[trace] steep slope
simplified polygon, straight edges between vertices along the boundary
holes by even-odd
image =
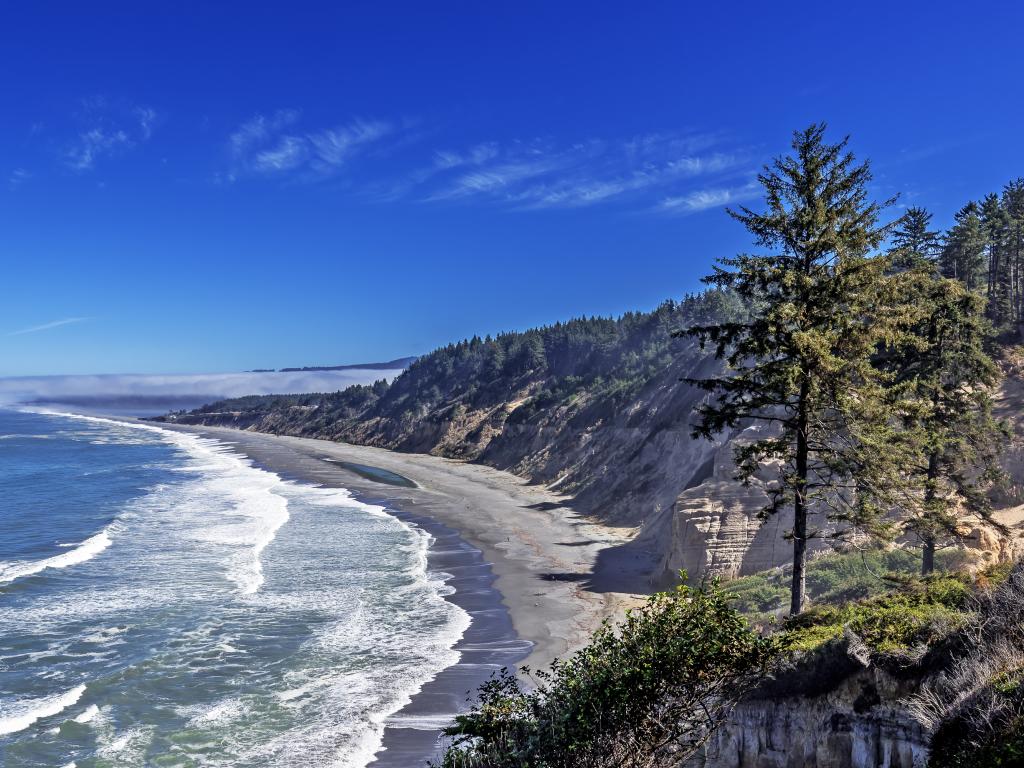
[[[690,438],[692,411],[705,395],[682,379],[708,374],[718,364],[691,340],[674,338],[671,331],[740,311],[730,296],[712,292],[667,303],[648,313],[630,313],[617,319],[585,318],[492,339],[476,338],[442,348],[415,361],[389,386],[384,382],[321,395],[248,397],[218,402],[192,412],[165,417],[183,423],[232,426],[251,430],[329,439],[480,462],[543,483],[572,498],[574,508],[618,525],[637,526],[673,505],[680,492],[707,476],[715,445]]]

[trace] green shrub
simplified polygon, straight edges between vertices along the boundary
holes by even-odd
[[[965,575],[940,575],[922,579],[905,581],[896,591],[864,600],[818,606],[785,621],[787,645],[796,650],[812,650],[831,640],[838,639],[848,630],[861,639],[872,653],[881,656],[900,657],[933,643],[961,627],[968,617],[967,608],[973,591]]]
[[[447,735],[456,738],[439,765],[443,768],[599,768],[606,766],[645,768],[674,765],[698,748],[777,653],[779,643],[756,633],[728,602],[716,584],[702,590],[685,587],[651,597],[644,607],[630,612],[617,628],[606,623],[593,637],[591,643],[568,660],[554,663],[549,671],[538,674],[539,688],[525,692],[515,676],[505,671],[480,689],[478,702],[468,714],[459,716]]]
[[[811,605],[843,604],[887,594],[917,580],[920,567],[920,554],[910,549],[878,548],[820,555],[809,560],[807,576],[807,594]],[[723,585],[735,608],[756,624],[764,624],[773,618],[778,618],[789,605],[790,568],[778,568],[732,580]],[[940,570],[944,572],[962,568],[967,557],[962,550],[950,549],[939,553],[937,559]],[[1005,580],[1009,565],[997,565],[983,572],[982,576],[995,584]],[[962,580],[956,589],[970,591],[967,582]]]

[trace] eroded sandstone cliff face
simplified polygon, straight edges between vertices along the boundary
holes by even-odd
[[[857,652],[858,642],[847,638],[799,660],[782,670],[747,697],[686,768],[924,768],[928,762],[930,735],[913,717],[905,702],[916,691],[927,673],[924,668],[891,673]]]
[[[686,379],[708,377],[720,367],[711,353],[690,340],[672,337],[672,331],[700,321],[712,294],[614,320],[587,319],[489,340],[475,339],[435,351],[417,360],[396,381],[334,393],[237,398],[166,418],[181,423],[219,425],[266,432],[328,439],[484,463],[562,492],[574,510],[620,527],[642,527],[673,506],[680,492],[705,478],[716,446],[692,437],[693,413],[707,394]]]
[[[659,580],[666,581],[683,569],[691,580],[699,582],[709,575],[732,577],[785,564],[791,549],[783,538],[785,530],[792,525],[792,514],[781,513],[764,522],[757,515],[770,502],[763,481],[755,477],[748,486],[737,482],[733,451],[737,440],[751,439],[753,430],[749,429],[717,446],[711,459],[711,474],[698,484],[686,490],[677,498],[667,525],[666,538]]]
[[[691,582],[699,582],[709,576],[732,578],[787,565],[792,558],[792,544],[785,537],[792,528],[792,510],[785,509],[763,521],[759,514],[769,502],[765,482],[771,482],[772,472],[768,470],[745,486],[736,480],[735,446],[759,438],[759,426],[735,431],[716,444],[703,478],[680,493],[669,513],[650,523],[658,529],[644,532],[646,536],[658,542],[660,557],[655,583],[671,583],[678,572],[685,569]],[[1003,530],[977,519],[970,523],[960,544],[968,550],[971,567],[979,568],[1019,557],[1024,550],[1024,378],[1024,364],[1006,367],[1006,375],[997,397],[997,415],[1008,422],[1011,431],[1002,460],[1009,481],[994,493],[995,518]],[[823,537],[809,542],[810,554],[830,549]],[[811,525],[826,534],[830,532],[827,520],[819,516]]]
[[[729,721],[715,733],[700,757],[689,768],[922,768],[928,764],[929,737],[900,704],[899,697],[912,691],[911,683],[897,681],[878,669],[866,669],[852,675],[834,690],[816,697],[798,696],[774,698],[752,698],[739,706]]]

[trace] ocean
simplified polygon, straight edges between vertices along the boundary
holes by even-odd
[[[357,501],[348,491],[289,482],[212,440],[146,425],[64,414],[0,410],[0,765],[7,767],[100,768],[152,766],[282,766],[364,768],[379,748],[385,723],[426,683],[459,659],[455,646],[470,624],[469,613],[444,598],[452,591],[444,575],[428,569],[429,534],[378,506]]]

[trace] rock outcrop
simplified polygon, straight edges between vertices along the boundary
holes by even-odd
[[[676,500],[667,528],[658,578],[661,583],[670,581],[680,570],[685,570],[692,582],[699,582],[710,576],[733,578],[783,566],[792,560],[792,543],[785,537],[792,528],[792,509],[784,509],[762,521],[760,513],[770,503],[765,481],[770,475],[752,478],[747,486],[735,480],[737,469],[733,454],[736,445],[757,439],[759,427],[749,427],[719,444],[711,461],[710,475],[700,483],[684,491]],[[821,548],[821,544],[811,541],[810,551]]]
[[[687,768],[924,768],[928,761],[930,736],[905,706],[906,698],[918,690],[925,672],[894,674],[860,657],[846,640],[830,645],[776,675],[741,702],[727,722],[712,737],[699,754],[687,764]]]
[[[927,765],[929,737],[894,698],[904,688],[883,672],[873,668],[854,675],[833,691],[818,697],[796,697],[776,699],[751,699],[738,707],[729,721],[715,733],[700,758],[691,765],[700,768],[923,768]]]

